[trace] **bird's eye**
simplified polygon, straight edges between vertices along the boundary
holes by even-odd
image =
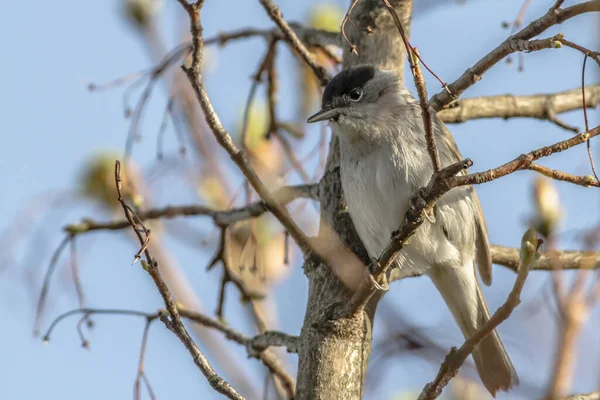
[[[349,98],[353,101],[359,101],[361,98],[363,94],[363,92],[361,88],[355,88],[351,90],[349,94]]]

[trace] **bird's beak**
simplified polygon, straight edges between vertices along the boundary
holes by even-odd
[[[315,114],[308,118],[307,123],[311,123],[333,119],[340,115],[340,111],[337,107],[333,109],[322,109]]]

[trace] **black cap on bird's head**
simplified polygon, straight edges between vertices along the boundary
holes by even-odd
[[[323,94],[321,110],[309,118],[307,122],[310,123],[321,121],[334,119],[338,117],[340,113],[340,108],[349,106],[353,103],[361,101],[365,84],[371,80],[375,75],[376,71],[375,67],[371,65],[358,65],[360,66],[350,67],[344,70],[334,77],[327,86]]]

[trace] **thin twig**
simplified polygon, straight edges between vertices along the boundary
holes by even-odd
[[[180,305],[178,309],[182,317],[186,318],[207,327],[215,329],[223,333],[227,339],[231,340],[245,346],[248,350],[249,356],[260,359],[270,371],[278,377],[282,382],[291,399],[294,399],[295,386],[294,379],[285,370],[280,361],[275,354],[265,349],[270,345],[281,345],[281,342],[275,339],[276,334],[270,343],[266,347],[264,341],[268,338],[264,334],[257,337],[258,348],[253,348],[254,339],[234,330],[219,320],[215,319],[185,308]]]
[[[356,46],[351,43],[348,38],[345,32],[345,27],[347,22],[350,22],[352,26],[359,30],[364,31],[368,33],[372,33],[373,31],[371,27],[369,26],[365,29],[358,27],[353,21],[350,16],[352,11],[358,2],[360,0],[353,0],[348,10],[345,15],[343,20],[341,24],[340,30],[344,40],[348,45],[351,53],[358,54],[356,50]]]
[[[557,180],[569,182],[578,185],[586,187],[592,186],[596,187],[600,187],[600,183],[594,177],[590,175],[584,176],[577,176],[566,173],[561,171],[548,168],[535,163],[531,163],[528,167],[528,169],[532,170],[552,179]]]
[[[34,326],[34,336],[38,336],[40,332],[41,325],[41,321],[46,302],[48,292],[51,278],[59,259],[62,252],[72,237],[68,235],[64,237],[51,258],[48,268],[47,268],[42,287],[38,301],[36,310],[36,314]]]
[[[416,60],[420,58],[416,49],[412,47],[408,40],[400,19],[395,10],[388,0],[383,0],[383,2],[391,14],[405,46],[410,66],[414,81],[418,94],[427,145],[427,149],[433,164],[434,172],[441,171],[441,163],[436,143],[436,140],[433,128],[432,119],[425,81],[417,61]]]
[[[140,400],[141,396],[140,383],[143,381],[149,395],[152,400],[156,399],[154,393],[147,377],[145,373],[145,365],[144,367],[148,337],[150,328],[153,321],[158,318],[158,314],[154,315],[146,316],[146,321],[142,337],[138,366],[138,369],[135,381],[134,382],[134,400]]]
[[[540,158],[546,157],[555,153],[561,152],[580,144],[584,143],[591,138],[600,134],[600,125],[586,132],[574,136],[566,140],[558,142],[552,145],[543,147],[522,155],[498,167],[486,171],[460,176],[454,177],[454,184],[460,186],[485,183],[510,174],[519,170],[528,169],[532,162]]]
[[[160,319],[165,325],[170,330],[177,336],[184,345],[192,357],[193,361],[207,379],[213,389],[233,400],[245,400],[229,383],[216,373],[190,336],[182,322],[175,303],[168,287],[162,277],[156,261],[151,257],[147,248],[149,237],[149,230],[145,228],[133,210],[124,202],[121,192],[120,162],[116,160],[115,167],[115,180],[118,198],[122,206],[124,213],[132,228],[138,237],[141,246],[136,256],[144,254],[146,258],[144,268],[148,273],[154,282],[164,302],[168,315],[162,315]],[[144,230],[138,229],[138,223]],[[146,234],[144,238],[142,232]]]
[[[215,224],[220,227],[229,226],[237,222],[261,216],[269,210],[264,201],[260,200],[242,207],[225,210],[219,210],[205,206],[197,205],[168,206],[139,212],[138,217],[142,221],[147,221],[159,219],[168,219],[189,216],[204,216],[212,218]],[[62,229],[69,235],[79,235],[94,231],[111,230],[121,230],[130,226],[128,220],[106,221],[95,221],[86,217],[81,222],[67,225]],[[286,205],[295,200],[303,198],[319,200],[318,189],[318,184],[306,184],[308,185],[285,186],[273,192],[274,198],[282,205]]]
[[[233,341],[245,347],[249,356],[261,360],[269,370],[283,382],[291,399],[293,399],[295,387],[294,379],[289,375],[275,354],[266,349],[271,346],[289,346],[290,351],[296,350],[295,345],[298,339],[293,336],[281,334],[277,332],[268,332],[252,337],[247,336],[237,331],[218,320],[188,309],[177,303],[177,309],[180,316],[203,326],[214,329],[224,334],[225,338]],[[80,314],[87,315],[101,314],[145,317],[146,321],[138,365],[138,377],[142,380],[146,379],[143,370],[149,329],[151,322],[164,316],[165,309],[155,313],[121,309],[102,309],[86,308],[71,310],[60,315],[54,319],[43,337],[45,344],[49,343],[53,331],[61,321],[71,316]],[[139,385],[136,377],[135,387]],[[150,397],[154,398],[152,392]]]
[[[582,46],[570,41],[563,38],[558,41],[562,43],[562,44],[566,46],[574,49],[591,58],[600,66],[600,52],[595,52]]]
[[[314,57],[300,40],[294,31],[285,20],[278,6],[274,4],[272,0],[260,0],[261,3],[269,16],[277,25],[283,33],[285,39],[311,69],[322,86],[326,86],[331,79],[331,76],[325,68],[317,63]]]
[[[583,107],[582,107],[584,118],[585,128],[587,132],[589,129],[589,125],[587,113],[587,106],[585,92],[585,74],[586,62],[588,57],[588,53],[585,53],[582,67],[581,88],[582,101]],[[596,181],[600,181],[597,174],[594,161],[592,152],[590,139],[588,138],[586,145],[587,145],[587,151],[590,164],[593,173],[596,179]]]

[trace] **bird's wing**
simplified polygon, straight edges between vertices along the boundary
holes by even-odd
[[[474,188],[469,187],[469,191],[473,204],[475,215],[476,233],[475,231],[476,244],[475,242],[476,250],[475,258],[483,282],[487,285],[491,285],[492,279],[492,260],[488,240],[487,226],[479,200]],[[448,163],[457,162],[463,159],[453,137],[443,122],[434,114],[434,126],[440,127],[437,137],[442,140],[440,145],[445,147],[449,150],[451,157]],[[460,174],[467,174],[466,170]],[[444,161],[442,158],[442,165],[444,166]]]

